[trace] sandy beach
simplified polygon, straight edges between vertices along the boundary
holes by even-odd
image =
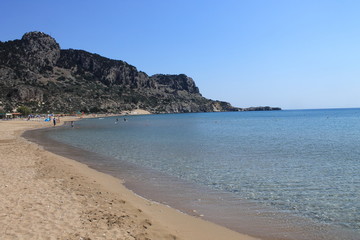
[[[246,240],[255,239],[193,216],[189,216],[169,207],[147,200],[136,195],[121,184],[121,180],[99,172],[71,159],[65,158],[46,151],[42,147],[28,141],[21,137],[21,133],[27,130],[45,127],[52,127],[51,123],[18,120],[0,121],[0,239],[124,239],[194,239],[198,240],[233,239]]]

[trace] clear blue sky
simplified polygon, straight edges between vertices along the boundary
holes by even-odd
[[[111,58],[125,61],[150,75],[157,73],[174,74],[184,73],[193,78],[203,95],[208,98],[227,101],[238,107],[244,107],[265,105],[278,106],[286,109],[311,108],[360,107],[360,1],[338,0],[215,0],[108,0],[104,1],[82,0],[63,0],[59,1],[41,0],[1,0],[0,5],[0,41],[19,39],[26,32],[37,30],[47,33],[54,37],[62,48],[81,49]]]

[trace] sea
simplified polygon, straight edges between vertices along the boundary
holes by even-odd
[[[360,239],[360,109],[320,109],[318,110],[295,110],[244,112],[230,112],[140,115],[85,119],[76,122],[73,128],[70,124],[60,127],[27,133],[29,139],[36,139],[49,150],[85,163],[91,167],[122,179],[127,187],[142,197],[168,205],[188,214],[211,221],[240,232],[264,239],[304,240],[317,239],[351,240]]]

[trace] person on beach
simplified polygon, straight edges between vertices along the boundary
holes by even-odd
[[[73,129],[74,125],[74,121],[71,121],[71,126]]]
[[[53,122],[54,128],[56,125],[56,119],[57,118],[53,117]]]

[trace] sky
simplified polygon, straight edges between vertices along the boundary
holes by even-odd
[[[168,74],[184,74],[193,78],[203,96],[210,99],[227,101],[237,107],[264,106],[280,107],[284,109],[333,108],[345,108],[360,107],[360,1],[354,0],[213,0],[65,0],[58,1],[39,0],[0,0],[0,41],[20,39],[24,33],[32,31],[42,31],[54,37],[62,49],[80,49],[114,59],[123,60],[150,75],[159,73]]]

